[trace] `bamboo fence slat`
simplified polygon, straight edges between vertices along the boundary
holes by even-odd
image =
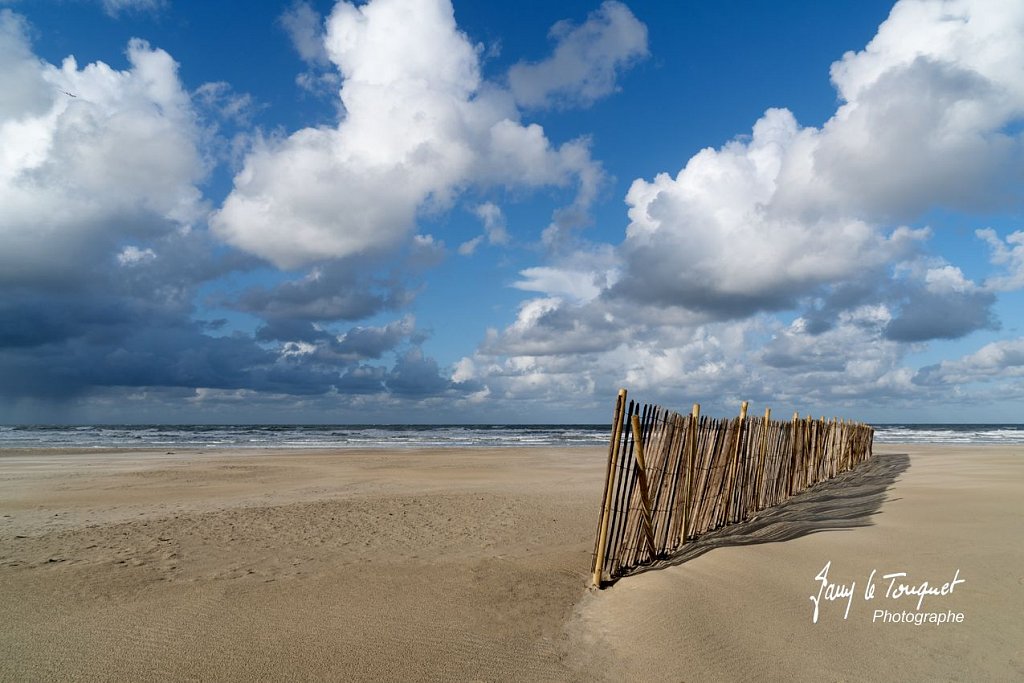
[[[670,554],[695,537],[724,525],[742,522],[822,481],[854,468],[872,457],[873,433],[871,426],[847,420],[802,418],[796,412],[788,422],[772,421],[770,408],[763,417],[747,417],[747,402],[743,403],[738,419],[713,419],[701,415],[698,403],[686,417],[656,405],[628,401],[625,389],[620,391],[615,405],[600,518],[594,552],[593,579],[594,586]]]

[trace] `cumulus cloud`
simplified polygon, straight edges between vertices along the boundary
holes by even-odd
[[[767,112],[756,124],[749,140],[736,139],[719,150],[705,149],[692,158],[675,178],[662,173],[651,182],[636,179],[626,196],[630,220],[622,250],[627,267],[615,293],[631,298],[648,298],[664,304],[710,311],[725,317],[747,316],[759,310],[780,310],[793,307],[799,299],[824,285],[858,277],[866,271],[873,271],[909,253],[925,233],[902,228],[885,233],[855,215],[822,216],[810,220],[773,210],[772,203],[780,185],[779,173],[802,139],[801,130],[790,112],[778,109]]]
[[[563,257],[552,266],[526,268],[520,272],[521,278],[513,283],[513,287],[525,291],[539,292],[573,302],[585,303],[596,298],[618,280],[620,272],[620,264],[617,253],[609,247],[604,246],[588,248]]]
[[[945,360],[940,363],[922,368],[913,380],[921,385],[935,385],[968,384],[990,380],[1006,379],[1011,381],[1024,376],[1024,338],[1016,338],[989,343],[977,351],[954,360]]]
[[[561,297],[541,297],[527,300],[520,304],[516,320],[502,331],[488,330],[486,338],[481,347],[481,352],[490,356],[504,355],[515,356],[551,356],[585,354],[612,349],[629,339],[632,331],[624,325],[626,321],[611,315],[595,302],[576,307]]]
[[[1024,231],[1016,231],[1006,236],[1005,240],[1001,239],[992,228],[976,230],[976,235],[987,243],[991,250],[991,262],[1005,271],[1003,273],[987,279],[985,283],[986,287],[994,291],[1011,291],[1024,288]]]
[[[928,3],[906,0],[898,4],[864,52],[848,53],[832,67],[832,76],[844,104],[821,129],[801,126],[787,109],[770,109],[754,126],[750,135],[695,154],[677,175],[660,174],[651,181],[636,179],[626,196],[630,221],[622,246],[623,274],[607,295],[703,311],[718,317],[746,317],[758,311],[787,310],[846,284],[886,275],[904,259],[914,259],[931,233],[886,221],[911,219],[934,207],[995,209],[1018,197],[1021,170],[1020,134],[1012,131],[1024,115],[1024,92],[1014,67],[1024,55],[1022,21],[1012,21],[983,3]],[[891,331],[903,339],[956,336],[991,324],[987,311],[992,297],[979,291],[944,297],[965,314],[933,330],[913,319],[912,309],[927,309],[929,288],[921,282],[919,295]],[[997,251],[998,258],[1010,262],[1008,250]]]
[[[778,203],[822,211],[837,210],[885,219],[906,220],[937,205],[967,210],[1004,208],[1021,202],[1021,184],[1015,181],[1023,169],[1019,123],[1024,117],[1024,84],[1019,77],[1019,65],[1024,59],[1024,5],[982,1],[955,1],[901,0],[864,50],[848,53],[832,66],[831,76],[843,104],[820,131],[808,131],[805,153],[782,172],[786,188]]]
[[[556,44],[551,56],[541,61],[532,63],[521,62],[511,67],[508,73],[509,86],[518,104],[535,108],[548,107],[589,106],[595,101],[616,91],[618,74],[648,55],[647,42],[647,28],[624,4],[611,0],[606,0],[599,9],[589,14],[585,22],[577,27],[567,20],[556,23],[548,34]]]
[[[956,266],[927,257],[933,229],[913,225],[936,209],[997,211],[1021,205],[1023,88],[1019,65],[1024,62],[1024,7],[982,2],[933,2],[902,0],[864,51],[847,53],[830,71],[839,96],[837,111],[822,127],[802,126],[788,109],[768,109],[748,134],[693,155],[678,172],[634,181],[626,197],[629,220],[624,241],[616,247],[615,274],[602,282],[583,275],[603,269],[559,263],[526,269],[514,286],[542,295],[522,303],[516,320],[502,331],[491,330],[473,360],[474,375],[499,395],[511,377],[581,372],[597,386],[687,386],[788,394],[791,389],[822,400],[909,396],[920,390],[911,370],[900,365],[907,350],[930,340],[961,338],[979,329],[999,329],[993,310],[995,292],[1020,287],[1017,232],[1002,240],[991,230],[977,232],[1005,273],[977,285]],[[767,315],[787,311],[802,312],[789,328]]]
[[[681,407],[697,400],[710,414],[736,411],[741,400],[749,400],[781,410],[806,409],[815,406],[865,408],[880,400],[898,400],[920,393],[913,381],[913,372],[902,365],[908,345],[885,339],[883,332],[892,315],[884,306],[865,306],[844,312],[828,331],[811,334],[803,317],[787,324],[764,314],[743,320],[637,328],[630,334],[618,336],[618,345],[598,344],[589,349],[583,346],[585,337],[575,341],[576,350],[546,354],[547,348],[520,346],[515,356],[484,346],[473,356],[458,363],[459,376],[471,378],[489,389],[491,396],[577,406],[604,407],[599,398],[613,395],[623,385],[647,399]],[[507,330],[503,339],[513,340]]]
[[[754,357],[763,362],[765,399],[775,395],[793,405],[839,403],[864,406],[877,399],[898,399],[914,394],[911,382],[912,372],[902,365],[908,346],[885,338],[885,329],[892,319],[892,312],[884,305],[866,305],[844,311],[833,326],[821,333],[809,333],[805,319],[798,318],[785,327],[775,320],[768,324],[769,338]]]
[[[717,309],[724,315],[748,315],[754,311],[789,308],[821,285],[848,281],[865,272],[900,261],[926,233],[884,227],[894,221],[913,220],[934,207],[994,210],[1020,201],[1020,184],[1014,181],[1024,170],[1021,137],[1014,127],[1024,116],[1024,91],[1015,67],[1024,60],[1023,10],[981,3],[900,1],[864,51],[847,53],[831,70],[842,104],[822,128],[801,127],[788,110],[770,109],[754,126],[751,137],[697,153],[674,178],[662,173],[654,181],[636,180],[627,196],[631,221],[623,249],[629,266],[620,290],[628,296],[653,296],[687,306]]]
[[[190,395],[199,403],[250,401],[255,394],[345,400],[345,389],[358,386],[385,402],[392,394],[385,381],[392,376],[401,395],[429,396],[437,388],[458,397],[470,390],[446,381],[445,370],[425,355],[410,356],[405,347],[415,347],[425,339],[411,317],[333,334],[319,321],[360,318],[409,301],[396,277],[370,275],[373,264],[357,267],[336,262],[273,287],[245,292],[236,306],[265,320],[256,335],[224,331],[222,322],[198,320],[195,304],[201,286],[233,271],[251,269],[255,260],[214,242],[203,226],[207,208],[199,189],[208,172],[207,149],[216,142],[198,110],[218,110],[221,117],[240,121],[252,102],[221,83],[206,84],[190,94],[180,80],[172,56],[137,39],[128,44],[125,70],[99,62],[80,67],[72,56],[56,67],[33,54],[25,20],[6,9],[0,12],[0,242],[0,283],[5,294],[0,300],[0,393],[5,406],[41,398],[66,401],[130,391],[177,402]],[[436,259],[442,245],[423,235],[409,247],[399,269]]]
[[[5,247],[0,254],[0,280],[6,284],[79,277],[127,239],[152,240],[176,230],[188,230],[202,219],[206,210],[197,186],[207,171],[199,146],[200,132],[189,95],[178,78],[176,62],[165,52],[134,38],[127,47],[128,70],[117,70],[100,61],[81,68],[71,56],[58,67],[36,58],[26,37],[24,21],[6,9],[0,12],[0,162],[0,235]]]
[[[588,277],[589,273],[581,273],[559,268],[541,267],[526,268],[521,273],[522,279],[513,283],[514,287],[526,291],[533,291],[557,294],[562,294],[571,299],[584,301],[593,299],[601,293],[601,288],[593,277]]]
[[[282,268],[294,268],[329,259],[388,252],[408,240],[420,212],[445,210],[467,186],[581,186],[576,204],[590,206],[592,186],[601,173],[582,140],[554,147],[537,124],[522,125],[511,95],[481,78],[476,48],[457,27],[449,0],[375,0],[361,7],[340,1],[328,19],[323,46],[344,79],[340,94],[345,116],[336,127],[304,128],[283,139],[258,140],[235,179],[234,188],[210,224],[221,238]]]

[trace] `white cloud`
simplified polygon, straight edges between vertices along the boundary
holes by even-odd
[[[616,252],[609,247],[580,251],[562,258],[556,265],[545,267],[533,267],[520,271],[521,279],[511,284],[515,288],[526,291],[540,292],[552,297],[560,298],[572,303],[584,303],[593,300],[617,281],[620,271],[620,265]]]
[[[988,0],[905,0],[898,2],[866,49],[848,53],[832,66],[832,78],[843,104],[820,131],[809,129],[802,155],[792,159],[780,175],[783,182],[777,204],[799,210],[840,211],[868,218],[905,220],[937,205],[966,210],[999,208],[1022,201],[1021,185],[1013,180],[1024,170],[1021,135],[1012,127],[1024,118],[1024,81],[1020,77],[1020,64],[1024,62],[1024,5]]]
[[[913,371],[902,365],[907,346],[884,338],[884,329],[890,315],[884,307],[862,307],[843,314],[835,326],[822,334],[810,334],[801,318],[788,325],[765,315],[744,320],[658,327],[634,325],[631,334],[620,336],[618,344],[586,349],[578,338],[572,351],[551,353],[539,343],[537,323],[560,312],[557,302],[540,300],[525,305],[518,320],[500,335],[504,343],[519,341],[519,355],[505,355],[486,345],[471,359],[464,359],[461,368],[492,391],[492,396],[578,404],[612,394],[623,385],[645,399],[679,407],[700,401],[708,413],[732,412],[745,399],[778,409],[869,408],[876,399],[900,400],[921,394],[921,388],[912,382]],[[515,334],[534,334],[532,349]]]
[[[953,264],[923,256],[931,229],[907,227],[935,208],[997,210],[1020,205],[1024,156],[1019,125],[1024,118],[1024,5],[988,2],[903,0],[864,51],[847,53],[831,70],[841,101],[834,115],[821,128],[801,126],[787,109],[769,109],[755,124],[750,135],[696,153],[677,174],[635,180],[626,196],[630,221],[616,258],[617,276],[595,287],[582,260],[570,268],[563,263],[525,269],[515,287],[548,295],[522,304],[517,319],[503,331],[492,330],[474,358],[479,378],[497,395],[512,391],[510,377],[536,382],[547,373],[554,378],[576,373],[609,393],[620,383],[680,395],[765,394],[803,406],[813,402],[869,402],[873,397],[904,398],[920,395],[925,383],[903,364],[904,354],[930,340],[959,338],[979,329],[999,327],[991,311],[995,291],[1021,287],[1021,232],[1000,240],[992,230],[977,233],[992,248],[992,261],[1008,271],[978,286]],[[766,313],[803,310],[805,314],[786,326]],[[990,351],[1005,368],[1017,346],[1003,345]]]
[[[822,284],[845,281],[901,258],[926,234],[884,228],[896,221],[914,220],[933,207],[996,209],[1024,199],[1017,179],[1024,171],[1024,145],[1011,126],[1024,118],[1024,85],[1018,71],[1024,60],[1024,5],[984,2],[929,2],[901,1],[864,51],[847,53],[831,70],[843,104],[822,128],[801,127],[788,110],[770,109],[755,125],[751,137],[697,153],[674,178],[662,173],[652,182],[637,179],[627,196],[631,220],[624,248],[630,267],[624,279],[625,291],[741,315],[760,309],[787,308]]]
[[[990,246],[992,263],[1005,269],[1005,273],[986,279],[985,286],[995,291],[1010,291],[1024,288],[1024,231],[1015,231],[1002,240],[992,228],[976,230],[976,235]]]
[[[197,102],[214,111],[223,119],[232,121],[241,126],[249,126],[256,106],[252,96],[247,93],[236,93],[228,82],[219,81],[203,83],[193,92],[193,97]]]
[[[630,223],[620,250],[624,270],[608,296],[703,312],[715,317],[745,317],[757,311],[790,310],[847,285],[866,290],[864,282],[885,277],[904,260],[915,259],[930,231],[896,226],[934,207],[996,207],[1021,199],[1018,179],[1024,168],[1020,134],[1013,133],[1013,125],[1024,117],[1024,87],[1014,66],[1024,62],[1024,21],[1024,6],[1011,9],[982,2],[923,2],[901,1],[864,52],[846,54],[831,72],[844,103],[822,128],[800,126],[788,109],[770,109],[755,124],[751,134],[695,154],[675,177],[662,173],[652,180],[636,179],[627,195]],[[896,319],[907,339],[934,332],[945,338],[993,324],[986,309],[992,302],[950,265],[933,272],[919,272],[920,282],[905,284],[930,295],[932,304],[959,294],[960,325],[935,325],[916,314]],[[1008,250],[996,250],[996,257],[1011,262]],[[965,315],[970,307],[985,309],[974,315]]]
[[[938,364],[922,369],[914,380],[924,385],[939,384],[968,384],[990,380],[1010,379],[1024,377],[1024,337],[997,341],[987,344],[975,352],[954,360],[945,360]]]
[[[457,251],[460,255],[467,256],[472,255],[483,241],[484,237],[482,234],[476,237],[462,243],[458,246]]]
[[[463,242],[458,248],[458,253],[465,256],[472,255],[485,239],[491,245],[507,245],[511,239],[507,230],[505,217],[500,207],[492,202],[485,202],[472,207],[472,212],[484,223],[484,234]]]
[[[489,243],[493,245],[506,245],[509,241],[509,235],[507,230],[505,217],[500,207],[491,202],[485,202],[474,207],[473,211],[484,224],[485,232]]]
[[[952,293],[950,292],[962,293],[976,290],[977,286],[972,282],[966,279],[959,268],[951,265],[944,265],[938,267],[930,268],[925,272],[924,281],[927,291],[935,294]]]
[[[157,257],[155,252],[150,248],[140,249],[132,244],[124,248],[117,256],[118,263],[123,266],[132,266],[154,260]]]
[[[704,149],[692,158],[675,178],[660,173],[652,182],[636,179],[626,196],[630,220],[622,250],[628,266],[620,290],[632,298],[644,298],[697,309],[720,311],[725,316],[747,315],[759,309],[784,309],[822,285],[857,277],[866,270],[878,268],[909,252],[924,233],[900,229],[887,235],[854,214],[807,219],[797,215],[775,211],[772,203],[781,184],[779,174],[791,154],[801,154],[804,134],[788,110],[770,110],[755,125],[750,140],[734,140],[719,150]]]
[[[297,52],[303,60],[311,65],[328,65],[329,61],[324,44],[324,36],[323,19],[310,3],[301,0],[294,3],[283,13],[279,19]]]
[[[80,69],[73,57],[67,57],[59,68],[35,57],[26,38],[24,20],[5,9],[0,12],[0,235],[5,247],[0,254],[1,278],[19,280],[43,277],[71,277],[90,265],[90,257],[115,248],[114,243],[124,238],[153,239],[175,230],[186,230],[203,217],[205,211],[197,185],[207,172],[198,145],[200,135],[189,95],[178,80],[176,63],[166,52],[134,39],[127,46],[128,70],[118,71],[99,61]]]
[[[117,17],[124,12],[155,12],[164,8],[167,4],[167,0],[101,0],[102,5],[106,13],[113,17]]]
[[[554,294],[560,294],[571,300],[582,301],[588,301],[598,296],[603,289],[595,282],[593,274],[574,272],[556,268],[544,267],[533,267],[521,271],[522,279],[512,284],[516,289]]]
[[[554,149],[538,125],[523,126],[509,94],[480,79],[477,51],[457,26],[448,0],[375,0],[359,7],[340,1],[328,19],[325,45],[329,57],[344,77],[340,98],[346,115],[336,128],[305,128],[284,139],[258,141],[235,180],[235,187],[210,225],[227,242],[288,269],[322,260],[391,250],[408,239],[420,211],[443,210],[469,185],[564,186],[579,181],[581,197],[590,191],[589,184],[601,174],[583,142],[573,141]]]
[[[592,301],[579,305],[555,295],[526,300],[520,304],[516,320],[502,331],[490,330],[479,351],[488,356],[530,357],[543,356],[573,356],[607,351],[628,340],[636,330],[629,328],[631,320],[619,319],[607,313],[601,302]]]
[[[599,9],[591,13],[582,25],[574,26],[566,20],[554,25],[549,34],[556,44],[553,54],[540,62],[515,64],[508,72],[510,88],[518,103],[527,107],[567,106],[572,105],[587,106],[617,89],[616,81],[618,73],[647,55],[647,29],[624,4],[611,0],[606,0]]]
[[[335,97],[341,82],[341,78],[328,56],[325,45],[325,20],[313,7],[309,1],[297,0],[279,16],[279,21],[296,51],[307,66],[307,70],[297,75],[294,82],[301,88],[314,96]]]
[[[452,380],[456,382],[462,382],[475,379],[477,376],[477,372],[475,364],[473,360],[469,358],[461,358],[454,366],[452,374]]]

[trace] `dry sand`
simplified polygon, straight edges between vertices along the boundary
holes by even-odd
[[[1024,674],[1024,450],[1020,447],[887,447],[870,463],[743,524],[710,534],[662,566],[624,579],[600,592],[586,590],[604,472],[604,449],[188,452],[0,451],[0,679],[5,680],[615,680],[1023,680]],[[916,612],[917,597],[887,598],[885,573],[905,572],[907,585],[948,583],[960,571],[952,594],[924,597],[921,613],[964,614],[962,624],[873,623],[874,609]],[[811,622],[819,574],[828,561],[831,582],[856,585],[852,600],[821,601],[818,623]],[[863,597],[873,569],[876,598]]]

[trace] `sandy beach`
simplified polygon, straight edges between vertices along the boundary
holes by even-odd
[[[1019,680],[1024,677],[1024,447],[877,446],[875,460],[740,525],[711,533],[663,564],[596,592],[587,587],[605,464],[604,449],[473,449],[406,451],[0,451],[0,680],[651,680]],[[893,621],[905,612],[944,616],[946,623]]]

